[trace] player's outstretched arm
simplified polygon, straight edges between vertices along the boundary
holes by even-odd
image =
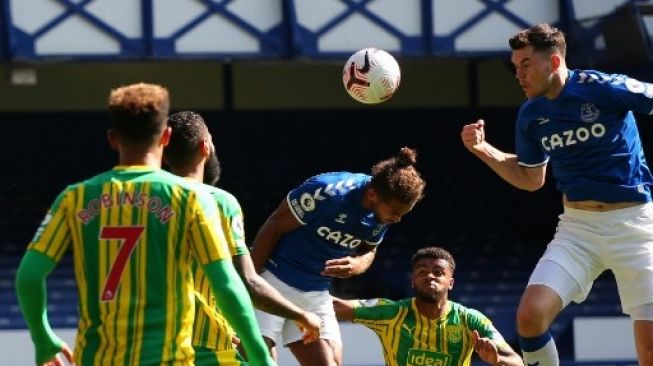
[[[506,345],[498,346],[489,338],[480,337],[479,332],[475,329],[472,333],[474,344],[474,349],[482,360],[490,365],[503,366],[521,366],[524,364],[522,359],[510,346]]]
[[[355,300],[347,300],[343,299],[333,296],[331,296],[334,309],[338,320],[349,321],[353,321],[354,317]]]
[[[59,353],[63,354],[70,364],[72,364],[72,352],[68,346],[54,334],[48,321],[46,304],[47,294],[45,280],[56,264],[54,260],[38,251],[28,250],[24,256],[17,271],[15,283],[19,305],[27,323],[32,340],[35,346],[36,365],[53,364],[62,364]]]
[[[251,252],[251,257],[257,272],[260,273],[271,256],[277,245],[282,235],[287,232],[294,230],[300,227],[301,223],[297,220],[291,212],[286,200],[284,199],[277,208],[268,218],[258,232],[254,240]]]
[[[507,153],[500,150],[491,145],[485,140],[484,121],[479,119],[476,123],[468,124],[464,126],[461,132],[461,138],[463,143],[466,148],[484,162],[502,178],[512,185],[518,188],[530,191],[534,191],[539,189],[544,185],[546,174],[546,164],[530,168],[519,166],[516,154]]]
[[[250,365],[275,365],[264,342],[257,323],[251,301],[246,289],[231,262],[227,260],[217,260],[204,266],[204,270],[211,283],[212,287],[215,292],[217,305],[229,323],[234,329],[238,335],[247,354],[248,360]]]
[[[284,297],[262,277],[257,274],[250,256],[248,255],[233,256],[233,262],[245,285],[251,297],[254,304],[258,309],[295,321],[304,334],[303,338],[306,344],[319,339],[321,320],[316,314],[305,311],[294,304]]]

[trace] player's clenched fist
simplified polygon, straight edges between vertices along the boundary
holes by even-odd
[[[476,123],[468,124],[463,127],[461,134],[461,138],[466,148],[473,151],[478,148],[478,145],[482,144],[485,140],[484,121],[479,119]]]

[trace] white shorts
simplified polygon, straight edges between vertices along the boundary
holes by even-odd
[[[573,209],[566,207],[560,218],[558,230],[532,274],[528,285],[539,284],[550,287],[559,294],[565,306],[571,301],[579,303],[585,300],[595,279],[606,269],[611,269],[616,279],[623,312],[627,314],[634,308],[644,304],[653,303],[653,204],[649,203],[632,207],[604,212],[597,212]],[[560,267],[546,265],[547,261],[556,262]],[[574,280],[577,286],[566,282]]]
[[[338,322],[335,315],[331,297],[328,291],[303,291],[290,286],[280,280],[269,271],[265,271],[261,275],[273,287],[279,291],[285,298],[304,310],[312,312],[318,315],[321,320],[320,338],[334,341],[341,342],[341,336]],[[256,309],[255,311],[257,319],[262,335],[273,340],[278,344],[280,339],[282,344],[285,346],[302,339],[302,334],[294,321],[281,317]]]

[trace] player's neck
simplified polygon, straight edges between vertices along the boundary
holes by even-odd
[[[193,180],[199,182],[203,182],[204,177],[203,166],[201,167],[196,166],[189,168],[185,169],[181,169],[177,168],[172,170],[173,173],[182,177]]]
[[[149,150],[145,152],[127,149],[122,148],[124,149],[120,149],[119,156],[120,165],[127,166],[146,166],[154,168],[160,169],[162,164],[162,151],[156,150]]]
[[[420,314],[430,319],[438,319],[444,315],[447,310],[448,298],[444,297],[435,303],[431,303],[422,301],[416,297],[416,306]]]
[[[561,66],[558,70],[553,76],[552,84],[551,86],[545,95],[546,99],[552,100],[558,97],[562,91],[568,79],[568,70],[565,66]]]

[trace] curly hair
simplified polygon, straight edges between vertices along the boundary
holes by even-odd
[[[113,130],[125,141],[138,144],[154,144],[157,138],[165,128],[170,104],[169,92],[166,88],[153,84],[140,83],[120,87],[111,91],[108,101],[108,110]]]
[[[564,57],[566,54],[566,42],[564,33],[557,28],[547,23],[540,23],[518,33],[509,39],[509,44],[512,50],[518,50],[528,46],[533,46],[534,50],[538,52],[549,52],[557,51]]]
[[[190,111],[182,111],[171,115],[168,119],[168,125],[172,130],[171,140],[164,150],[164,158],[167,164],[174,168],[187,165],[193,161],[198,147],[201,141],[206,138],[209,132],[204,120],[202,116],[197,113]]]
[[[417,152],[413,149],[404,146],[396,155],[388,159],[380,161],[373,166],[371,170],[372,179],[370,185],[380,197],[383,201],[390,202],[394,200],[404,204],[415,204],[424,197],[424,189],[426,184],[417,170],[413,166],[416,162],[417,156]]]
[[[456,264],[454,259],[452,255],[446,250],[440,247],[433,246],[419,249],[411,258],[411,268],[415,268],[414,267],[417,261],[424,258],[435,259],[443,259],[447,261],[451,269],[452,275],[455,270]]]

